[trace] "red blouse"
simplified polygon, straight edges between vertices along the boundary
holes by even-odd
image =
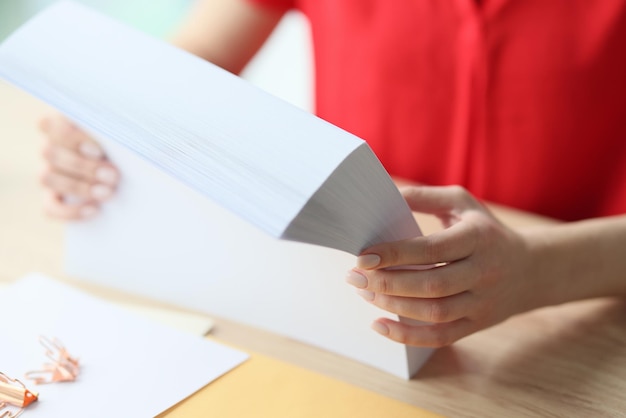
[[[365,139],[392,175],[430,184],[462,184],[479,198],[566,220],[626,213],[626,1],[610,0],[250,0],[268,7],[299,8],[310,20],[316,65],[316,111],[319,116]]]

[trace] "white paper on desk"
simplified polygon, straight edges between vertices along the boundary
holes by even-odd
[[[104,216],[74,229],[69,238],[68,273],[257,325],[344,354],[404,377],[409,377],[428,356],[431,350],[408,348],[380,337],[369,329],[369,322],[383,313],[356,297],[342,279],[354,262],[353,257],[325,249],[276,241],[220,208],[224,207],[273,236],[328,246],[356,254],[371,244],[416,236],[421,233],[402,197],[368,146],[360,139],[262,91],[212,65],[69,2],[61,2],[27,23],[0,46],[0,75],[61,110],[94,134],[117,141],[153,163],[149,165],[109,143],[107,149],[124,176],[119,199],[106,207]],[[200,198],[162,173],[170,175],[217,202],[221,207]]]
[[[244,361],[248,356],[244,353],[218,344],[144,319],[118,307],[39,274],[33,274],[0,291],[0,357],[0,369],[12,377],[20,379],[32,390],[40,392],[40,400],[30,406],[24,416],[31,418],[42,417],[92,418],[129,417],[150,417],[161,413]],[[71,354],[79,358],[82,370],[76,382],[35,386],[22,377],[27,370],[38,370],[46,360],[44,350],[37,340],[40,335],[59,338]]]

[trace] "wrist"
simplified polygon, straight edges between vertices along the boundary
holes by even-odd
[[[526,253],[526,267],[523,280],[526,281],[527,296],[526,301],[526,310],[536,309],[541,307],[561,304],[567,301],[566,286],[563,274],[559,272],[559,262],[556,261],[558,249],[550,233],[544,228],[534,228],[521,231],[521,236],[525,243]]]
[[[530,287],[535,289],[534,307],[554,305],[577,300],[610,296],[626,297],[626,258],[623,254],[623,250],[626,246],[626,217],[615,217],[574,222],[538,229],[529,229],[521,233],[528,250],[528,263],[527,280],[531,281]]]

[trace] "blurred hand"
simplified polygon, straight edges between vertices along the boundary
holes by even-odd
[[[111,197],[114,193],[119,180],[119,172],[107,159],[100,145],[62,115],[54,115],[42,119],[40,123],[40,130],[45,134],[43,152],[45,164],[41,179],[45,192],[44,210],[52,217],[70,220],[87,218],[96,214],[100,208],[100,204]]]
[[[535,307],[533,296],[542,290],[533,286],[530,250],[523,236],[507,228],[494,218],[489,211],[461,187],[434,187],[420,186],[402,189],[402,193],[413,211],[432,214],[439,218],[446,229],[428,236],[377,245],[365,250],[358,259],[356,268],[349,272],[346,280],[357,288],[357,292],[366,300],[383,309],[401,316],[427,322],[422,325],[412,325],[385,318],[379,319],[372,324],[372,329],[393,340],[410,345],[436,347],[447,345],[474,332],[502,321],[515,314]],[[388,269],[394,267],[412,265],[438,265],[428,270]]]

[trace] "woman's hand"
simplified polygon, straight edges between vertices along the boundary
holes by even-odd
[[[98,212],[101,203],[113,195],[119,180],[119,172],[107,159],[99,144],[61,115],[55,115],[44,118],[40,123],[40,129],[45,134],[43,153],[45,164],[41,179],[45,192],[44,210],[52,217],[69,220],[89,218]]]
[[[374,305],[403,317],[424,321],[424,325],[414,325],[383,318],[372,323],[372,329],[393,340],[410,345],[437,347],[447,345],[474,332],[498,323],[515,314],[535,307],[538,301],[533,297],[542,289],[534,287],[530,247],[523,236],[505,227],[483,206],[464,189],[456,186],[444,187],[406,187],[401,191],[413,211],[432,214],[439,218],[446,229],[428,236],[377,245],[365,250],[358,259],[356,268],[349,272],[346,281],[358,288],[359,295]],[[436,265],[432,268],[423,270],[405,268],[412,265]]]

